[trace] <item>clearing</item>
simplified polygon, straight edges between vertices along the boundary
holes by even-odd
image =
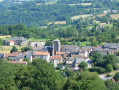
[[[6,35],[4,36],[0,36],[0,38],[4,39],[5,38],[11,38],[11,35]]]
[[[71,20],[77,20],[81,18],[86,18],[92,16],[92,14],[85,14],[83,15],[79,15],[71,17]]]
[[[92,5],[92,3],[78,3],[76,4],[68,4],[71,6],[79,5],[86,6]]]
[[[10,49],[11,50],[13,46],[4,46],[0,46],[0,53],[10,53]],[[21,48],[27,46],[25,45],[20,46],[18,45],[13,45],[15,46],[17,46],[15,47],[19,50],[17,51],[21,51]]]
[[[117,19],[115,20],[119,19],[119,14],[112,14],[111,17],[113,19]]]

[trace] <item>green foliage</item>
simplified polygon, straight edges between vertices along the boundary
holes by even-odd
[[[80,46],[80,41],[79,42],[78,40],[77,45]]]
[[[29,61],[29,58],[24,58],[24,61]]]
[[[17,50],[16,46],[13,46],[10,52],[10,53],[14,52],[18,52],[18,48]]]
[[[45,45],[48,46],[52,46],[53,45],[52,40],[46,40],[46,41]]]
[[[106,88],[104,83],[101,79],[100,81],[100,78],[99,78],[97,73],[91,73],[87,71],[83,72],[81,72],[80,75],[71,77],[69,78],[68,79],[64,88],[64,90],[102,90],[100,89],[105,90]]]
[[[87,69],[91,72],[96,72],[100,74],[105,73],[107,72],[105,68],[99,67],[94,67]]]
[[[93,57],[92,61],[94,64],[97,63],[102,60],[103,56],[99,53],[95,53],[91,56]]]
[[[31,63],[26,66],[27,65],[15,64],[10,64],[6,62],[1,60],[0,63],[0,72],[1,70],[0,77],[0,89],[3,90],[17,90],[19,89],[24,90],[28,89],[29,90],[39,90],[37,89],[46,90],[62,90],[63,86],[65,82],[65,81],[60,73],[55,72],[55,70],[53,66],[49,63],[44,60],[40,59],[36,58],[38,59],[34,59],[32,63]]]
[[[103,58],[105,61],[105,65],[110,64],[112,65],[117,64],[118,60],[118,59],[115,55],[111,55],[109,54],[103,57]]]
[[[112,80],[107,80],[106,79],[105,84],[108,90],[118,90],[119,88],[119,83],[112,82]]]
[[[114,76],[115,81],[118,81],[119,79],[119,72],[117,72]]]
[[[83,69],[84,70],[87,68],[88,64],[86,62],[82,61],[78,66],[78,67]]]
[[[26,47],[21,48],[21,51],[22,53],[27,51],[32,50],[32,47],[28,46]]]
[[[12,69],[16,68],[11,65],[6,63],[5,61],[1,60],[0,61],[0,72],[1,70],[0,77],[0,89],[3,90],[14,90],[18,89],[16,86],[14,78],[15,78],[14,70]]]
[[[106,67],[107,72],[109,72],[113,71],[113,66],[110,64],[109,63]]]
[[[3,43],[3,40],[1,38],[0,41],[0,47]]]
[[[119,52],[116,52],[116,55],[119,56]]]

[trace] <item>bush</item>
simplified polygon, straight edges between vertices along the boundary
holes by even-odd
[[[109,72],[113,71],[113,66],[110,64],[109,63],[106,67],[107,72]]]
[[[114,76],[115,81],[119,81],[119,72],[117,72]]]
[[[102,73],[106,73],[106,70],[104,68],[100,67],[93,67],[88,70],[91,72],[96,72],[100,74]]]
[[[115,64],[114,63],[113,68],[114,70],[118,70],[119,69],[119,65]]]

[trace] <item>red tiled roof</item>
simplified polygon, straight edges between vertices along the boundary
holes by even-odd
[[[89,58],[87,57],[79,57],[84,59],[85,59],[85,60]]]
[[[27,61],[8,61],[8,63],[12,63],[13,64],[17,63],[22,64],[27,64]]]
[[[65,54],[65,52],[56,52],[56,56],[57,55]]]
[[[50,59],[52,60],[56,59],[54,60],[61,60],[62,58],[62,56],[51,56]]]
[[[8,42],[13,43],[15,42],[11,40],[11,41]]]
[[[49,53],[47,52],[37,52],[33,55],[49,55]]]
[[[10,56],[18,56],[16,55],[21,54],[21,52],[12,52],[14,53],[9,53],[4,56],[4,58],[6,58]]]
[[[66,69],[74,71],[74,68],[68,68]]]

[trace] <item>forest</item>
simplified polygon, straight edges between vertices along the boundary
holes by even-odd
[[[111,81],[112,80],[108,80],[104,81],[99,78],[97,73],[96,72],[92,73],[86,70],[80,72],[80,74],[77,72],[76,71],[74,72],[71,71],[66,69],[64,71],[68,72],[68,74],[67,78],[63,76],[60,72],[57,72],[51,63],[48,63],[44,60],[36,58],[37,59],[34,59],[32,63],[28,63],[26,67],[26,65],[18,64],[11,64],[4,60],[0,60],[0,72],[1,70],[0,77],[0,89],[3,90],[40,90],[38,89],[43,90],[70,90],[68,89],[73,90],[118,90],[119,88],[119,84]],[[118,72],[115,76],[116,80],[118,80],[119,79],[118,76],[119,75]]]
[[[70,18],[73,16],[86,14],[90,14],[94,15],[99,14],[105,9],[109,8],[110,9],[119,9],[119,2],[108,0],[84,0],[86,1],[78,0],[60,0],[58,1],[54,4],[44,4],[48,2],[44,2],[42,3],[43,0],[41,0],[42,5],[39,5],[40,1],[38,0],[31,2],[25,2],[21,4],[17,3],[9,2],[10,1],[5,1],[0,3],[0,25],[10,25],[19,23],[23,23],[25,25],[29,27],[34,27],[36,28],[42,26],[47,26],[47,23],[57,21],[66,21],[67,25],[71,23],[73,21]],[[71,6],[68,4],[76,4],[79,3],[91,3],[91,5],[77,5]]]

